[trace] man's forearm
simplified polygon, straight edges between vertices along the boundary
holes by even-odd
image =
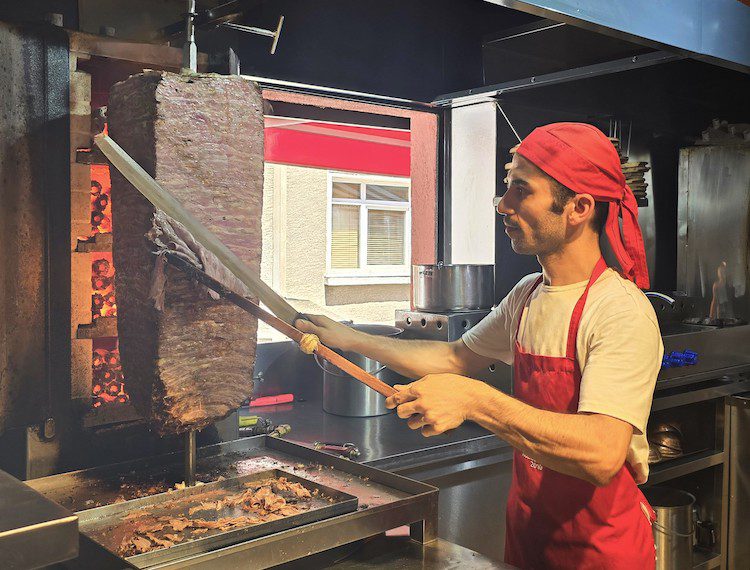
[[[481,390],[467,418],[491,431],[540,464],[562,473],[580,478],[596,484],[606,484],[625,459],[624,454],[615,451],[622,447],[621,442],[622,433],[614,433],[608,429],[611,418],[594,415],[560,413],[537,409],[486,385]]]
[[[462,373],[459,364],[455,361],[453,349],[449,343],[437,341],[395,339],[361,333],[354,338],[348,350],[360,353],[380,362],[396,372],[410,379],[416,379],[431,373],[445,372],[450,373]]]

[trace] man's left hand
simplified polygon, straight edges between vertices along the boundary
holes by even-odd
[[[385,401],[389,409],[397,408],[398,416],[405,419],[412,430],[421,429],[423,435],[428,437],[440,434],[460,426],[468,417],[470,408],[477,400],[477,395],[484,383],[455,374],[430,374],[415,382],[404,386],[393,386],[399,391]]]

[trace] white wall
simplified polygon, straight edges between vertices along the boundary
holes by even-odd
[[[493,101],[459,108],[452,110],[451,128],[451,263],[494,264],[495,218],[492,202],[496,190],[497,160],[496,106]]]

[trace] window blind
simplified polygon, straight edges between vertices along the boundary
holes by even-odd
[[[331,263],[332,268],[340,269],[359,268],[359,206],[333,204],[332,209]]]
[[[367,265],[404,265],[405,223],[405,212],[401,211],[369,209],[368,213],[367,258]]]

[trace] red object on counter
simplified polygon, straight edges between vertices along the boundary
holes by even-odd
[[[262,397],[251,400],[249,406],[252,407],[257,407],[281,404],[294,402],[294,395],[290,393],[286,394],[282,394],[275,396],[270,396]]]

